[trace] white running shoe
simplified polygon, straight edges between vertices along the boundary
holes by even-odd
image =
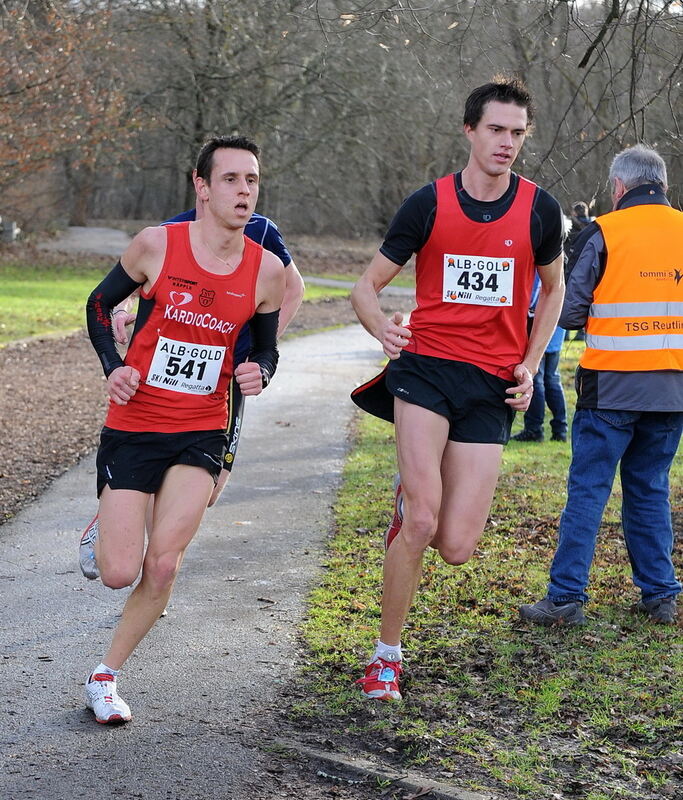
[[[97,514],[86,528],[81,537],[79,548],[79,562],[80,568],[84,576],[90,580],[94,580],[100,577],[100,573],[95,559],[94,544],[99,535],[99,522]]]
[[[88,678],[85,686],[86,706],[94,712],[97,722],[102,724],[125,723],[132,719],[130,708],[119,696],[116,689],[116,677],[108,672],[92,673]]]

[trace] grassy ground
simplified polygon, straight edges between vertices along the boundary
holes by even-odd
[[[84,303],[87,296],[107,269],[102,265],[83,263],[65,266],[57,266],[50,264],[38,264],[6,260],[0,263],[0,344],[33,336],[55,333],[66,333],[83,327],[85,323]]]
[[[619,490],[617,485],[604,522],[592,575],[590,625],[578,630],[532,629],[518,622],[517,605],[543,595],[559,517],[570,454],[569,444],[511,444],[505,451],[503,470],[487,530],[475,558],[462,568],[447,567],[428,552],[421,586],[404,638],[408,668],[404,704],[375,706],[362,701],[353,685],[378,629],[382,555],[381,536],[389,517],[394,456],[392,427],[364,415],[359,420],[356,445],[348,461],[336,509],[337,528],[319,587],[312,593],[304,637],[308,663],[289,698],[289,714],[299,728],[321,731],[339,748],[372,750],[382,759],[475,789],[487,787],[500,797],[651,800],[683,797],[683,686],[683,629],[654,627],[633,615],[629,607],[636,601],[619,528]],[[55,265],[5,259],[0,265],[0,343],[46,332],[63,332],[83,326],[83,300],[110,264],[109,259]],[[673,510],[680,537],[683,517],[683,468],[677,462],[672,472]],[[565,351],[562,362],[569,401],[571,376],[580,345],[574,343]],[[330,296],[329,289],[311,286],[306,299]],[[683,570],[680,546],[677,555],[679,575]]]
[[[517,605],[543,597],[564,493],[571,448],[564,443],[512,444],[505,451],[503,470],[487,529],[474,559],[460,568],[447,567],[431,550],[426,556],[422,584],[405,630],[404,645],[407,660],[406,699],[402,704],[367,704],[353,685],[378,631],[382,553],[381,540],[392,503],[390,488],[394,469],[393,428],[364,414],[359,421],[356,444],[348,461],[336,509],[337,527],[320,586],[313,591],[303,635],[309,658],[290,710],[299,725],[324,732],[337,746],[372,750],[382,759],[475,789],[488,789],[501,797],[605,799],[683,797],[682,761],[683,637],[681,627],[652,626],[630,609],[637,600],[619,527],[620,490],[617,486],[605,517],[593,568],[588,626],[577,629],[538,629],[518,621]],[[674,515],[679,527],[683,514],[682,468],[678,462],[672,473]],[[567,385],[581,345],[574,343],[564,350],[563,367]],[[683,572],[679,547],[678,571]]]
[[[304,295],[304,302],[315,302],[326,298],[339,297],[348,297],[350,293],[349,288],[336,288],[310,284],[306,284]]]
[[[316,273],[306,273],[316,278],[339,280],[342,281],[357,282],[359,275],[357,271],[355,272],[332,272],[326,273],[322,272]],[[392,287],[414,288],[415,284],[415,279],[414,272],[407,270],[406,273],[399,273],[391,282]]]
[[[57,264],[8,259],[0,259],[0,344],[35,336],[66,333],[82,328],[85,324],[84,303],[90,292],[111,267],[111,259],[90,261],[86,259],[79,259],[75,263]],[[304,300],[308,302],[316,302],[327,298],[348,296],[350,290],[310,285],[306,289]]]

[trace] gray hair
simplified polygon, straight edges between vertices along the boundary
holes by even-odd
[[[614,187],[614,178],[620,178],[627,190],[646,183],[654,183],[660,185],[665,192],[668,188],[667,179],[667,169],[664,161],[655,150],[639,144],[624,150],[615,156],[610,167],[609,178]]]

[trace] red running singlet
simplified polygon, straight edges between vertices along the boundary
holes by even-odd
[[[194,258],[189,240],[189,222],[167,226],[167,249],[160,275],[148,293],[141,292],[141,299],[153,301],[153,307],[140,329],[136,330],[125,358],[125,364],[137,368],[141,376],[139,388],[127,405],[121,406],[111,401],[105,425],[118,430],[174,433],[198,430],[219,430],[227,426],[227,388],[233,372],[233,350],[240,329],[255,314],[255,289],[263,252],[262,247],[245,236],[243,258],[234,271],[228,275],[218,275],[203,269]]]
[[[474,222],[462,211],[456,192],[454,175],[449,175],[436,180],[436,217],[430,237],[416,257],[416,307],[409,318],[412,337],[405,349],[413,353],[466,362],[507,380],[512,380],[514,367],[521,362],[527,347],[527,316],[535,270],[530,228],[531,214],[536,185],[520,176],[513,204],[500,219],[489,222]]]

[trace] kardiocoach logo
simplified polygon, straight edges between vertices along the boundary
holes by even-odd
[[[172,291],[169,293],[169,297],[172,303],[176,306],[181,306],[191,302],[193,299],[193,295],[188,292],[180,292]]]

